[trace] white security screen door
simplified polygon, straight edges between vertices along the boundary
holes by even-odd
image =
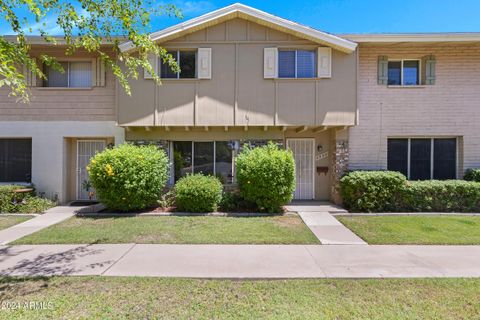
[[[89,193],[85,186],[89,181],[89,176],[86,168],[89,163],[91,158],[95,155],[96,152],[99,152],[105,149],[106,142],[102,140],[78,140],[77,143],[77,200],[89,200]],[[92,200],[94,200],[97,198],[93,195]],[[92,187],[89,191],[93,191]]]
[[[314,146],[315,142],[314,139],[287,139],[287,148],[292,150],[296,166],[296,187],[294,197],[294,199],[301,200],[309,200],[314,199]]]

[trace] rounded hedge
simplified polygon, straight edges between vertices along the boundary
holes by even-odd
[[[174,187],[175,199],[178,210],[188,212],[213,212],[217,210],[218,206],[222,199],[222,195],[223,187],[219,179],[213,176],[207,176],[200,174],[195,174],[193,175],[188,175],[178,180]]]
[[[464,179],[464,180],[469,181],[480,182],[480,169],[469,169],[465,172]]]
[[[269,143],[268,145],[251,149],[246,146],[236,159],[237,179],[241,194],[244,199],[257,205],[259,211],[275,212],[279,212],[282,206],[288,203],[292,200],[295,189],[295,163],[292,151],[281,149],[273,143]]]
[[[136,146],[129,144],[122,144],[122,145],[97,153],[91,160],[87,169],[89,173],[90,179],[98,199],[111,210],[126,211],[138,210],[143,209],[153,204],[159,197],[166,184],[168,177],[168,158],[164,151],[155,146]]]
[[[345,207],[350,210],[356,212],[368,212],[395,211],[397,203],[397,199],[403,191],[407,181],[405,176],[399,172],[387,171],[351,171],[340,179],[341,194]]]

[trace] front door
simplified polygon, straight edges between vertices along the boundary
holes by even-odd
[[[77,143],[77,200],[90,200],[89,192],[93,192],[93,188],[89,184],[89,178],[88,173],[86,169],[87,165],[90,163],[90,159],[94,156],[96,152],[99,152],[105,149],[106,143],[104,140],[78,140]],[[96,200],[94,193],[92,198],[91,196],[91,200]]]
[[[301,139],[287,139],[287,148],[291,150],[295,159],[296,169],[296,187],[294,197],[294,199],[301,200],[310,200],[314,199],[314,154],[315,140],[312,138],[303,138]]]

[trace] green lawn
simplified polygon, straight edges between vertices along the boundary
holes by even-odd
[[[12,226],[28,220],[32,217],[20,216],[0,215],[0,230],[8,228]]]
[[[35,279],[7,278],[0,279],[0,299],[2,303],[0,319],[160,319],[351,319],[478,319],[480,315],[480,279],[414,279],[338,280],[310,280],[245,281],[150,278],[97,277],[56,277]],[[30,310],[24,306],[25,302],[43,302],[44,310]],[[16,311],[5,307],[12,304],[21,306]]]
[[[300,218],[296,215],[287,215],[283,216],[255,217],[218,217],[206,216],[194,217],[180,217],[176,216],[164,217],[142,217],[92,218],[73,218],[45,229],[16,241],[15,244],[64,244],[73,243],[77,244],[90,243],[157,243],[180,244],[315,244],[319,242]]]
[[[336,218],[368,243],[371,244],[426,244],[430,245],[437,244],[459,245],[480,244],[480,216],[364,216],[348,217],[340,216]]]

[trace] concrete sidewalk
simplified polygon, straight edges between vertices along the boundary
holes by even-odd
[[[73,216],[75,212],[84,207],[57,206],[46,211],[45,213],[24,222],[0,231],[0,245],[4,245],[30,234],[65,220]]]
[[[122,276],[143,276],[252,279],[257,278],[275,279],[282,278],[386,278],[409,277],[480,277],[480,246],[410,246],[308,245],[167,245],[145,244],[107,244],[105,245],[46,245],[6,246],[0,247],[0,274],[12,276],[87,275]]]
[[[307,201],[305,202],[296,203],[286,206],[287,210],[297,212],[307,226],[322,244],[329,245],[367,245],[367,243],[347,228],[335,218],[330,213],[347,213],[347,211],[339,207],[328,202]]]

